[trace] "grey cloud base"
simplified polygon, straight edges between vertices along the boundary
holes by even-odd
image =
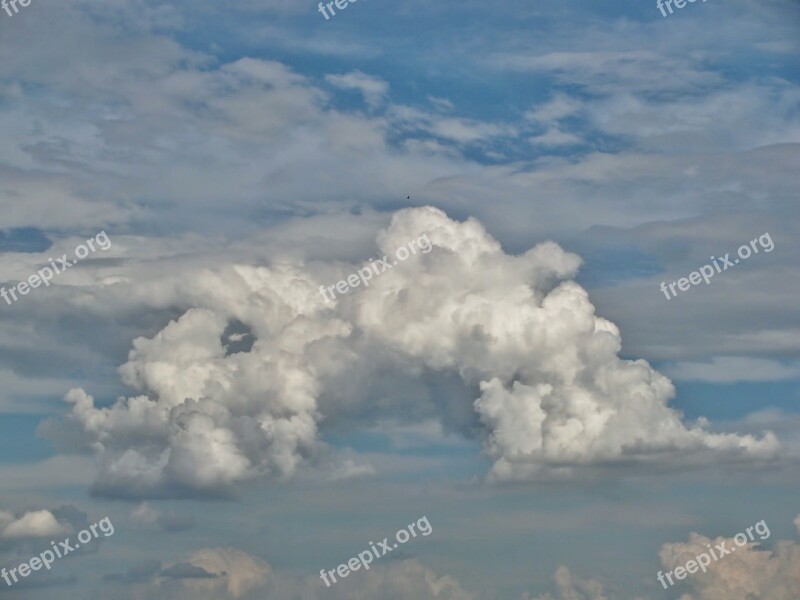
[[[423,370],[457,374],[474,395],[460,400],[475,411],[486,453],[494,462],[487,477],[494,482],[573,477],[577,470],[598,468],[616,463],[646,464],[649,469],[737,461],[754,462],[774,459],[780,444],[770,432],[761,437],[710,432],[704,420],[688,425],[669,404],[675,392],[671,382],[643,360],[620,359],[621,335],[614,323],[597,316],[585,290],[573,281],[581,260],[548,241],[517,256],[507,255],[478,221],[455,222],[437,208],[427,207],[398,211],[376,240],[384,254],[425,233],[434,247],[430,253],[412,258],[366,287],[328,304],[317,294],[321,283],[335,279],[342,265],[276,264],[266,268],[239,264],[182,273],[176,281],[159,274],[137,284],[136,295],[157,299],[161,306],[190,307],[155,336],[135,340],[127,362],[119,368],[124,383],[140,393],[102,408],[82,389],[72,389],[65,398],[72,408],[62,422],[47,429],[68,429],[98,458],[99,472],[94,491],[102,494],[145,497],[197,492],[224,495],[246,481],[263,476],[289,478],[334,452],[321,440],[325,422],[348,413],[334,383],[348,378],[348,403],[366,406],[374,400],[364,382],[377,372],[389,370],[412,378]],[[229,353],[221,339],[234,319],[249,327],[256,340],[249,351]],[[424,400],[396,393],[388,411],[406,412]],[[342,476],[368,473],[370,467],[347,460]]]

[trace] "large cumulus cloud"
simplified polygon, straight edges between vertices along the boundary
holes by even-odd
[[[137,269],[106,274],[105,294],[181,310],[181,314],[152,338],[138,338],[120,372],[122,381],[139,393],[102,407],[81,388],[65,395],[71,409],[61,427],[99,458],[98,492],[130,495],[174,494],[185,490],[219,492],[263,474],[286,478],[330,453],[319,432],[328,421],[368,410],[375,401],[376,381],[386,377],[412,382],[424,373],[455,374],[463,387],[453,402],[474,413],[474,422],[486,453],[494,462],[488,477],[501,481],[573,476],[576,470],[616,464],[645,464],[650,467],[771,459],[779,446],[770,432],[761,437],[711,432],[704,420],[689,424],[668,404],[674,395],[672,383],[643,360],[620,359],[621,337],[616,325],[597,315],[586,291],[573,280],[581,259],[546,241],[519,255],[508,255],[476,219],[458,223],[434,207],[400,210],[377,236],[379,255],[394,256],[395,250],[426,235],[433,248],[418,253],[331,302],[318,291],[362,267],[358,264],[279,262],[268,267],[238,264],[186,269],[178,275],[149,276],[131,283]],[[453,429],[452,414],[401,391],[382,396],[382,411],[438,417]]]

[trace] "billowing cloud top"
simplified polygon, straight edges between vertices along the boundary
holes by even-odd
[[[16,519],[10,512],[0,511],[0,540],[4,539],[9,540],[29,538],[41,538],[58,536],[69,532],[71,528],[61,523],[49,510],[28,511]]]
[[[782,540],[777,542],[772,550],[761,547],[762,542],[758,539],[739,548],[733,538],[723,537],[711,538],[693,532],[686,543],[666,543],[659,552],[663,567],[671,570],[704,553],[708,554],[709,546],[716,547],[725,543],[726,550],[735,549],[735,554],[729,553],[712,564],[707,573],[692,578],[691,583],[694,592],[682,595],[681,600],[715,600],[719,598],[730,598],[738,600],[756,599],[773,600],[795,600],[800,586],[800,545],[794,542]]]
[[[138,338],[120,371],[124,382],[141,393],[100,408],[83,389],[73,389],[65,396],[72,409],[61,426],[73,428],[100,459],[97,490],[102,493],[146,496],[198,491],[221,493],[242,482],[265,475],[289,477],[330,451],[319,435],[328,420],[343,419],[375,403],[376,381],[388,376],[418,380],[421,373],[457,374],[464,387],[453,403],[472,414],[487,454],[494,460],[488,479],[501,481],[573,476],[579,471],[619,463],[675,467],[721,461],[754,461],[772,458],[779,446],[771,432],[762,437],[710,432],[704,420],[689,424],[668,404],[675,392],[671,382],[643,360],[620,359],[621,339],[617,326],[596,314],[586,291],[573,280],[581,260],[552,242],[542,243],[519,255],[508,255],[476,219],[456,223],[438,208],[426,207],[398,211],[376,240],[391,266],[396,250],[418,240],[417,253],[334,300],[324,299],[319,290],[369,265],[281,263],[265,267],[238,264],[159,275],[138,281],[135,290],[124,281],[112,285],[157,304],[183,309],[183,314],[151,339]],[[439,417],[450,430],[466,428],[437,403],[395,391],[380,407],[388,412]],[[242,333],[230,334],[232,324],[247,330],[253,346],[233,349],[242,342]]]

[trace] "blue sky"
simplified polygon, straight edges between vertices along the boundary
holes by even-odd
[[[109,597],[128,599],[626,600],[795,599],[800,590],[798,477],[800,381],[797,168],[800,156],[799,7],[789,0],[694,2],[664,18],[653,2],[359,0],[326,21],[312,1],[260,0],[174,4],[144,0],[35,0],[12,16],[0,11],[0,282],[6,291],[104,231],[112,242],[10,304],[0,299],[0,568],[18,567],[50,539],[110,516],[116,532],[101,545],[9,587],[0,579],[0,598]],[[693,557],[695,539],[728,539],[763,518],[772,536],[665,591],[655,578]],[[426,514],[434,532],[327,589],[318,576]],[[327,305],[316,292],[423,234],[433,246]],[[775,246],[667,301],[659,288],[768,232]]]

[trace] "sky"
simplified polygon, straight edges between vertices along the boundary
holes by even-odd
[[[126,600],[796,600],[800,592],[800,205],[800,5],[792,0],[711,0],[658,6],[656,2],[341,0],[330,9],[305,0],[167,3],[143,0],[5,0],[0,18],[0,600],[112,598]],[[734,551],[687,569],[720,544]],[[48,561],[61,539],[80,547]]]

